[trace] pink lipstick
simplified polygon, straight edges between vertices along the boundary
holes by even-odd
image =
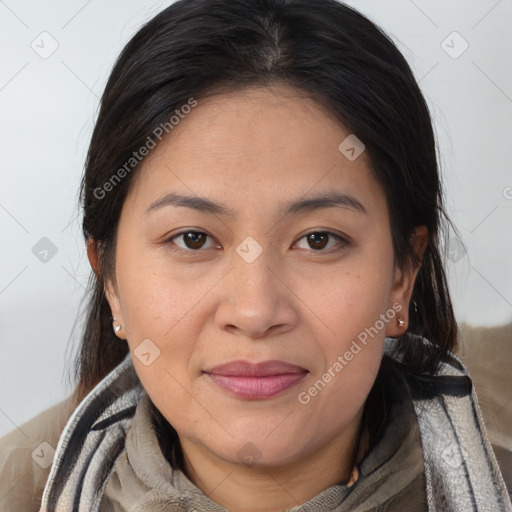
[[[305,377],[310,372],[301,367],[277,360],[268,361],[255,364],[244,361],[237,360],[203,371],[220,388],[240,398],[253,399],[263,399],[275,396],[292,387]]]

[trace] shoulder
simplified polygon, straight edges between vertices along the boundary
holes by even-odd
[[[0,512],[32,512],[39,509],[42,492],[49,474],[54,453],[61,433],[73,409],[72,395],[40,413],[15,429],[0,438]]]
[[[457,353],[466,366],[471,376],[483,417],[488,436],[500,465],[505,480],[508,484],[510,494],[512,495],[512,382],[509,363],[512,359],[512,323],[504,325],[489,327],[476,327],[462,322],[460,326],[460,341]]]
[[[491,466],[497,463],[508,492],[512,496],[512,440],[510,419],[507,409],[511,397],[510,390],[510,374],[507,368],[507,352],[512,355],[512,346],[510,342],[511,325],[501,328],[471,328],[462,324],[458,350],[454,353],[450,352],[434,374],[410,374],[400,362],[394,362],[402,374],[416,406],[418,414],[429,415],[428,424],[433,427],[436,423],[443,424],[442,417],[446,415],[449,420],[437,433],[438,446],[445,434],[457,423],[462,430],[458,436],[460,442],[471,428],[474,435],[481,437],[482,449],[486,454]],[[471,452],[478,443],[473,439],[466,439],[466,451]],[[424,338],[422,342],[429,344]]]

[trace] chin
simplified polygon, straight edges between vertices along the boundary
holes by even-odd
[[[282,439],[277,443],[272,443],[263,437],[261,438],[245,439],[238,443],[232,443],[227,447],[223,448],[218,455],[232,463],[252,468],[268,469],[282,466],[293,463],[302,458],[302,453],[296,451],[301,448],[286,438],[286,444],[282,444]]]

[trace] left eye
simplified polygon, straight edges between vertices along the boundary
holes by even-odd
[[[344,248],[348,243],[348,241],[342,237],[333,233],[326,231],[315,231],[307,234],[302,237],[299,241],[305,239],[307,244],[315,251],[321,251],[327,246],[329,242],[332,238],[336,239],[341,242],[341,247],[335,250],[340,250]],[[328,252],[327,250],[322,252]],[[328,248],[332,248],[332,246]]]

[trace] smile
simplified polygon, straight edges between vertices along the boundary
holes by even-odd
[[[203,372],[210,380],[223,390],[238,397],[248,399],[263,399],[273,397],[296,385],[309,373],[306,369],[280,361],[271,361],[255,364],[242,361],[236,361],[224,364]]]

